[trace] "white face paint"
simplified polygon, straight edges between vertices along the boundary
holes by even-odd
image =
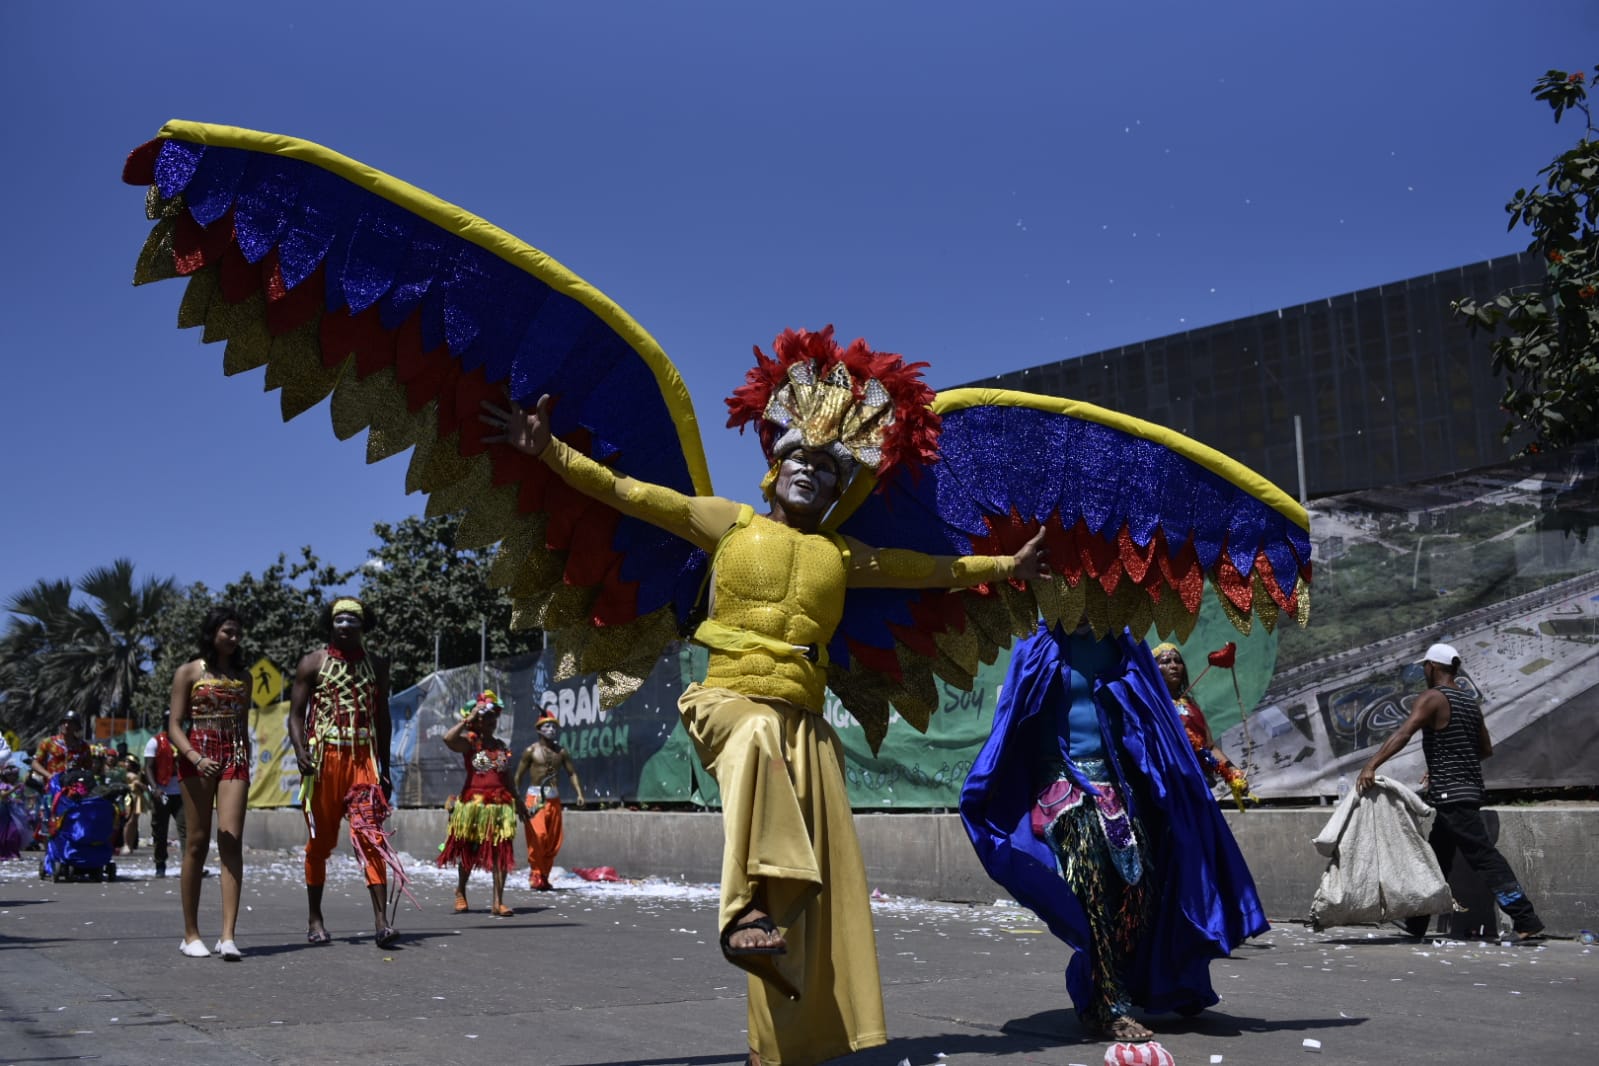
[[[787,515],[796,516],[822,515],[838,497],[840,490],[840,477],[837,460],[825,450],[796,447],[785,454],[779,464],[774,489],[774,497]]]
[[[553,722],[547,722],[537,727],[538,733],[545,739],[553,740],[557,732],[557,725]]]
[[[360,643],[364,629],[364,621],[360,615],[349,612],[342,612],[333,616],[332,623],[332,630],[335,640],[346,645],[354,645]]]

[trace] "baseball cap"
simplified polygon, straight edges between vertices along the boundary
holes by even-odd
[[[1443,643],[1435,643],[1430,647],[1422,658],[1418,662],[1431,662],[1438,665],[1453,667],[1460,658],[1458,651],[1451,645]]]

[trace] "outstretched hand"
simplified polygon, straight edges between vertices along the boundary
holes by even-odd
[[[1047,561],[1047,548],[1044,543],[1045,529],[1042,525],[1031,539],[1014,554],[1015,565],[1014,576],[1019,579],[1030,581],[1039,578],[1048,578],[1051,574]]]
[[[482,437],[484,443],[502,443],[531,456],[540,456],[549,445],[551,438],[549,416],[551,397],[545,393],[539,399],[534,409],[529,410],[508,399],[509,411],[503,409],[488,401],[483,401],[479,420],[498,432]]]

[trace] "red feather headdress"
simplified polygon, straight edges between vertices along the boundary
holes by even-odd
[[[899,354],[872,351],[861,338],[842,349],[834,340],[831,324],[819,332],[787,330],[773,341],[774,359],[755,347],[756,365],[747,372],[745,383],[727,399],[729,428],[756,423],[763,451],[770,462],[779,444],[792,440],[813,448],[845,451],[850,459],[873,470],[881,483],[895,467],[916,468],[936,461],[941,418],[929,407],[935,393],[920,378],[926,362],[906,363]]]

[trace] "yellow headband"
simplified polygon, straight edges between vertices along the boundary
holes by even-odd
[[[1166,651],[1170,651],[1177,652],[1180,660],[1182,658],[1180,649],[1174,643],[1168,642],[1162,642],[1152,649],[1152,656],[1157,658]]]
[[[364,619],[364,610],[362,605],[358,600],[346,597],[335,600],[332,607],[331,614],[336,615],[344,613],[354,614]]]

